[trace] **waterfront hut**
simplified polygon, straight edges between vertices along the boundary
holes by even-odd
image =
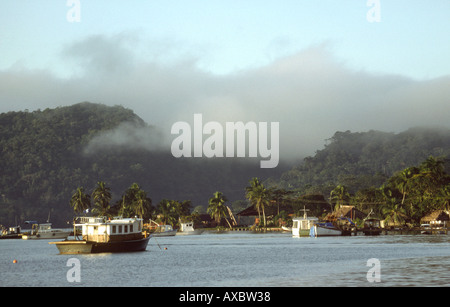
[[[352,220],[358,219],[363,220],[367,215],[353,206],[347,205],[342,205],[339,209],[333,212],[328,214],[325,219],[326,220],[330,220],[338,218],[342,218],[342,217],[351,219]]]
[[[427,215],[421,219],[421,224],[424,225],[430,225],[430,229],[432,233],[433,231],[434,230],[446,230],[448,221],[450,220],[450,217],[448,212],[443,210],[436,210]]]

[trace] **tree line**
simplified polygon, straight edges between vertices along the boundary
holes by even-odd
[[[281,220],[288,223],[293,218],[289,214],[300,215],[303,208],[307,207],[315,215],[320,217],[339,208],[343,205],[351,205],[364,212],[385,220],[389,224],[401,225],[406,223],[419,224],[421,218],[435,210],[450,210],[450,176],[444,171],[444,159],[430,157],[418,166],[409,167],[396,173],[380,186],[359,190],[352,195],[346,186],[338,185],[330,192],[328,199],[324,196],[316,201],[312,198],[307,198],[294,190],[287,190],[273,186],[267,187],[256,177],[252,178],[245,189],[245,196],[248,201],[257,211],[261,226],[278,226],[277,221]],[[98,182],[91,195],[86,194],[82,187],[78,188],[70,200],[71,207],[79,214],[91,208],[93,214],[104,216],[113,216],[117,215],[127,217],[138,216],[146,220],[159,218],[161,223],[168,224],[176,227],[180,221],[199,221],[199,211],[191,212],[192,204],[190,200],[180,201],[163,199],[154,208],[152,201],[136,182],[132,184],[115,204],[111,206],[111,192],[104,182]],[[216,191],[208,201],[207,213],[219,226],[224,219],[228,226],[233,227],[229,220],[230,216],[227,206],[228,199],[222,192]],[[270,221],[267,220],[266,209],[273,209],[281,206],[282,210],[271,210]]]
[[[112,199],[111,189],[103,181],[99,181],[91,194],[87,193],[83,187],[78,187],[70,199],[70,205],[76,214],[91,214],[95,216],[115,217],[113,216],[130,217],[138,216],[146,221],[152,220],[156,220],[163,224],[168,224],[174,226],[179,226],[179,222],[185,222],[189,221],[198,222],[199,218],[199,211],[191,212],[192,204],[190,200],[179,201],[175,200],[163,199],[158,203],[156,207],[152,205],[152,200],[147,194],[137,183],[133,183],[114,204],[111,203]],[[207,211],[219,226],[223,218],[227,219],[229,213],[225,203],[229,200],[220,192],[215,192],[213,196],[209,200]],[[231,225],[227,220],[228,224]]]

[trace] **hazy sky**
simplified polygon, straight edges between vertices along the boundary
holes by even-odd
[[[74,8],[65,0],[1,0],[0,5],[0,112],[51,108],[86,101],[123,106],[132,109],[148,123],[156,125],[165,133],[170,133],[170,126],[177,120],[192,122],[194,113],[202,113],[205,121],[280,121],[280,158],[315,153],[336,130],[366,131],[371,129],[398,132],[413,126],[436,125],[449,126],[450,108],[450,0],[394,0],[283,0],[279,1],[191,0],[80,0],[79,20],[71,23],[66,16]],[[380,16],[380,22],[369,22],[367,15],[373,16]]]

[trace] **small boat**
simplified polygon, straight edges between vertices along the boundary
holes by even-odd
[[[305,210],[304,216],[302,217],[297,217],[293,218],[292,237],[297,237],[308,236],[310,232],[311,227],[315,224],[314,223],[318,222],[318,218],[316,217],[308,217]]]
[[[11,227],[7,228],[9,229],[3,228],[1,232],[0,239],[20,239],[22,236],[21,231],[21,227],[19,226],[15,226]]]
[[[177,235],[199,235],[204,232],[204,229],[194,229],[194,225],[193,222],[188,222],[186,223],[180,223],[180,228],[177,233]]]
[[[55,244],[61,254],[80,254],[103,253],[130,252],[141,251],[146,250],[150,236],[146,232],[142,232],[143,228],[143,220],[138,218],[127,218],[117,217],[111,220],[104,217],[80,217],[78,223],[74,223],[74,228],[81,227],[82,239],[68,240],[53,242],[49,242],[49,244]]]
[[[292,232],[292,227],[282,226],[281,227],[282,231],[287,232]]]
[[[177,230],[174,230],[172,226],[170,225],[158,225],[155,231],[150,234],[154,237],[176,236],[175,235],[177,234]]]
[[[362,230],[362,232],[366,235],[380,235],[382,231],[381,225],[381,221],[379,219],[375,218],[368,218],[364,220],[364,227]]]
[[[429,224],[422,224],[420,225],[421,233],[422,234],[432,234],[431,227],[431,225]]]
[[[340,217],[326,221],[327,222],[316,223],[311,227],[310,232],[310,236],[314,237],[323,236],[346,236],[356,234],[356,226],[352,220],[348,218],[344,217]]]
[[[311,237],[328,236],[341,236],[343,232],[332,223],[330,222],[324,222],[322,223],[315,223],[310,229],[310,233],[309,233]]]
[[[31,233],[22,235],[22,239],[26,240],[43,239],[65,239],[71,234],[71,230],[67,229],[58,229],[52,228],[52,223],[47,223],[39,224],[35,221],[26,221],[25,224],[32,224],[32,228]]]

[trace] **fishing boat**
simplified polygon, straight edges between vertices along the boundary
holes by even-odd
[[[316,223],[318,222],[318,218],[316,217],[308,217],[306,213],[306,210],[304,210],[304,216],[302,217],[297,217],[293,218],[292,235],[293,237],[297,237],[308,236],[310,232],[311,227]]]
[[[351,219],[343,217],[339,217],[341,218],[327,220],[326,222],[316,223],[311,227],[310,232],[310,236],[314,237],[323,236],[346,236],[354,234],[356,235],[356,230],[357,232],[356,226]]]
[[[285,232],[292,232],[292,227],[282,226],[281,227],[282,231]]]
[[[22,236],[21,232],[21,228],[20,226],[16,226],[10,227],[7,229],[2,226],[2,230],[1,232],[0,239],[20,239]]]
[[[194,229],[194,224],[193,222],[189,222],[183,223],[180,222],[180,228],[177,233],[177,235],[199,235],[203,233],[204,231],[204,229]]]
[[[112,219],[107,219],[104,217],[80,217],[77,222],[74,222],[74,228],[81,228],[82,240],[77,240],[77,235],[74,240],[68,240],[53,242],[49,242],[49,244],[55,244],[61,254],[80,254],[103,253],[130,252],[141,251],[145,251],[149,240],[151,236],[148,236],[146,232],[143,232],[143,220],[139,218],[128,218],[116,217]]]
[[[170,225],[158,225],[155,231],[150,234],[154,237],[159,237],[174,236],[177,234],[177,230],[174,230],[172,226]]]
[[[314,223],[314,224],[310,229],[309,235],[312,237],[327,236],[341,236],[343,232],[332,223],[330,222],[325,222],[321,223],[317,222],[318,223]]]
[[[22,239],[26,240],[47,239],[66,239],[70,235],[71,231],[70,229],[58,229],[52,228],[52,223],[45,223],[39,224],[35,221],[26,221],[25,224],[31,224],[32,226],[31,232],[28,234],[22,234]]]
[[[381,225],[381,221],[379,219],[375,218],[368,218],[364,220],[364,227],[362,230],[362,232],[366,235],[380,235],[382,231]]]

